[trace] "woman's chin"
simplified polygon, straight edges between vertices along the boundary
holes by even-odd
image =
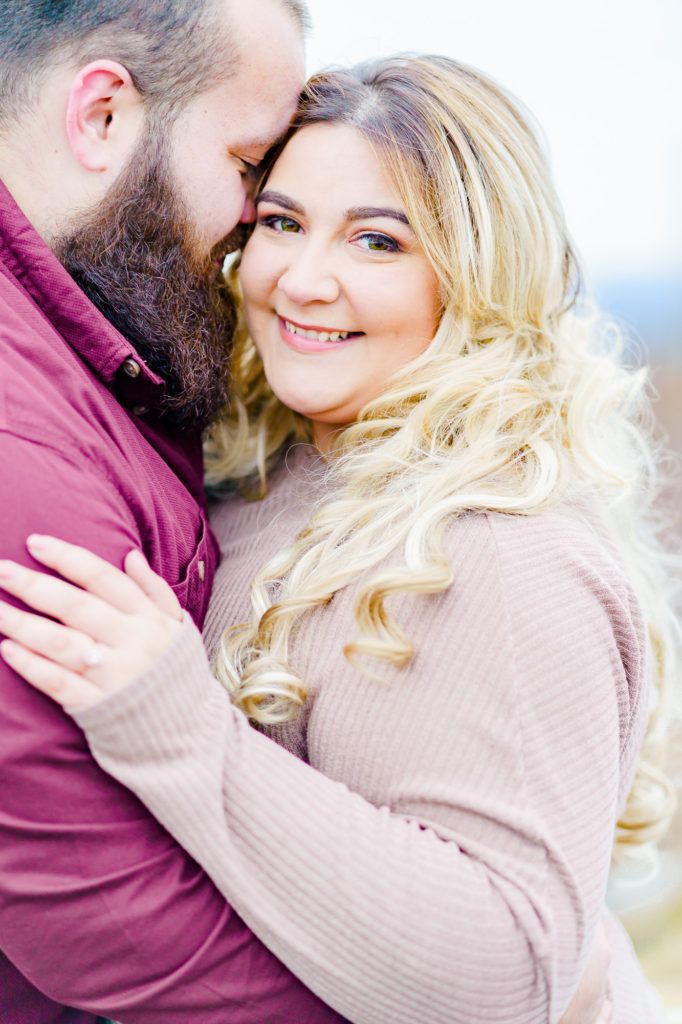
[[[287,408],[304,417],[313,421],[319,420],[325,422],[330,410],[336,409],[337,403],[331,395],[329,401],[325,401],[325,396],[320,395],[318,390],[314,395],[315,401],[311,401],[311,388],[302,394],[294,388],[276,387],[271,384],[272,389],[276,396]],[[335,422],[336,416],[332,413],[331,417]]]

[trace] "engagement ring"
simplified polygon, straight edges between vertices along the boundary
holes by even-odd
[[[101,652],[97,647],[93,646],[87,650],[83,659],[83,664],[85,668],[94,668],[100,666],[103,660]]]

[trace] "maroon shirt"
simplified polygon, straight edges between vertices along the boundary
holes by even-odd
[[[197,866],[132,795],[97,767],[78,728],[58,706],[19,679],[2,661],[0,671],[0,1020],[4,1024],[92,1024],[96,1013],[130,1024],[336,1024],[343,1019],[317,999],[258,941]],[[164,385],[76,286],[0,184],[0,555],[33,565],[24,543],[30,531],[49,533],[86,546],[119,566],[129,549],[140,547],[200,625],[204,616],[218,554],[203,508],[200,437],[169,430],[157,412]]]

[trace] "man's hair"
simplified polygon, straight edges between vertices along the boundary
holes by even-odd
[[[118,61],[130,72],[136,87],[148,105],[178,109],[209,85],[234,72],[239,55],[225,45],[225,35],[216,31],[215,0],[36,0],[4,0],[0,34],[0,129],[18,119],[37,98],[44,73],[63,60],[72,60],[82,65],[98,58],[107,57]],[[309,24],[304,0],[281,0],[303,29]]]

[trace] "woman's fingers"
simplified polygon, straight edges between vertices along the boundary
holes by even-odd
[[[608,1000],[604,1007],[602,1024],[611,1024],[613,1017],[613,1007],[611,1002]]]
[[[32,609],[52,617],[98,641],[111,644],[126,632],[127,617],[115,608],[89,593],[50,575],[32,570],[13,562],[1,561],[0,566],[0,588],[12,594]],[[140,600],[147,601],[141,593]]]
[[[11,641],[3,641],[0,645],[0,654],[10,667],[32,685],[59,703],[70,712],[77,711],[90,706],[102,697],[101,691],[93,684],[76,673],[55,664]]]
[[[28,611],[0,605],[0,631],[12,639],[3,650],[5,659],[25,679],[70,710],[79,710],[100,700],[103,692],[116,692],[141,674],[171,645],[183,622],[183,614],[171,591],[132,553],[129,559],[130,577],[91,553],[64,542],[33,537],[28,545],[35,558],[69,578],[72,582],[8,561],[0,562],[0,587],[18,598],[33,611],[59,621],[52,622]]]
[[[606,1001],[599,1015],[594,1024],[612,1024],[613,1016],[613,1008],[610,1001]]]
[[[27,540],[27,547],[34,558],[89,593],[100,598],[119,610],[129,614],[134,614],[142,609],[144,602],[144,596],[134,581],[113,565],[86,549],[55,538],[39,535],[31,535]]]
[[[0,632],[23,647],[52,661],[63,667],[75,672],[82,672],[87,669],[92,670],[96,664],[97,651],[91,638],[78,631],[54,622],[50,619],[28,613],[0,601]]]
[[[138,550],[133,550],[126,556],[124,567],[127,575],[132,579],[159,610],[179,621],[182,619],[183,613],[181,605],[170,587],[163,578],[157,575],[150,567],[142,552]]]
[[[591,950],[576,992],[569,1006],[558,1024],[609,1024],[611,1012],[611,1006],[608,1000],[609,980],[609,969],[612,957],[612,951],[603,920],[599,919]]]

